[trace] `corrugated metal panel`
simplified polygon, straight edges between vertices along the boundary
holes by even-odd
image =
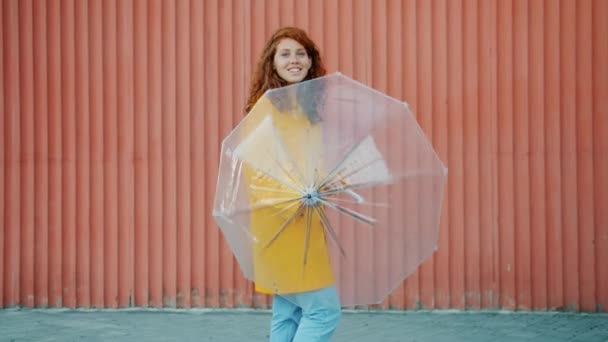
[[[607,310],[608,298],[608,156],[608,46],[608,1],[444,0],[320,0],[298,1],[261,0],[203,1],[121,0],[1,1],[0,138],[0,306],[54,307],[197,306],[268,306],[269,297],[257,294],[243,276],[210,216],[221,140],[240,120],[250,74],[266,39],[279,26],[296,25],[306,29],[320,46],[330,72],[339,71],[409,103],[450,171],[438,252],[388,298],[380,308],[473,308]]]

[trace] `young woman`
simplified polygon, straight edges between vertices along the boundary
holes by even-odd
[[[306,270],[302,273],[302,246],[305,236],[306,218],[299,215],[288,227],[263,253],[255,253],[254,259],[256,286],[257,291],[273,295],[272,315],[270,340],[278,342],[297,341],[328,341],[336,329],[340,316],[340,304],[334,281],[322,225],[319,219],[313,219],[307,253]],[[256,106],[272,113],[273,121],[278,128],[290,132],[284,144],[295,153],[301,153],[303,143],[311,149],[311,140],[321,145],[319,122],[319,117],[314,111],[306,110],[306,104],[299,104],[291,99],[272,100],[264,95],[267,90],[286,86],[323,76],[326,72],[315,44],[302,29],[290,27],[277,30],[267,43],[254,72],[245,109],[248,113]],[[267,227],[278,227],[284,218],[257,211],[251,215],[251,226],[255,234],[269,234]],[[288,115],[279,102],[295,104],[296,110],[290,107]],[[265,288],[266,284],[274,282],[281,284],[273,288]],[[257,184],[259,189],[273,186],[268,184]],[[251,177],[256,182],[263,182],[259,178]],[[312,134],[320,139],[309,139]],[[308,158],[299,158],[301,162]]]

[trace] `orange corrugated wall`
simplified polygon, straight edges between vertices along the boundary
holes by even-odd
[[[221,140],[241,118],[251,72],[264,43],[274,29],[287,24],[306,28],[320,47],[328,67],[408,102],[450,171],[442,218],[438,252],[387,299],[379,308],[471,308],[608,310],[608,13],[607,0],[251,0],[66,0],[62,1],[2,0],[0,20],[0,106],[2,113],[0,124],[0,307],[124,307],[128,306],[209,307],[268,306],[269,297],[254,294],[250,283],[244,279],[210,215]]]

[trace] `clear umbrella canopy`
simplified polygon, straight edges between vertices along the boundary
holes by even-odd
[[[442,198],[447,172],[406,104],[340,74],[332,75],[268,91],[244,119],[223,141],[218,180],[213,213],[245,276],[255,282],[258,287],[270,293],[287,293],[311,290],[336,283],[343,306],[379,303],[436,250]]]

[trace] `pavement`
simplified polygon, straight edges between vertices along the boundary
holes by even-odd
[[[62,309],[0,309],[0,342],[47,341],[108,341],[119,342],[150,341],[219,341],[223,342],[244,341],[267,341],[270,312],[266,310],[240,309],[120,309],[116,310]],[[417,342],[470,341],[537,341],[608,342],[608,313],[531,312],[434,310],[430,311],[344,311],[341,321],[332,341]]]

